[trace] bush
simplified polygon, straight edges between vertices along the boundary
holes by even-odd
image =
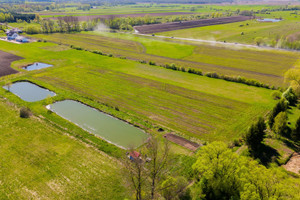
[[[149,65],[157,66],[155,65],[157,64],[153,61],[149,61]]]
[[[31,112],[29,108],[25,107],[22,107],[20,110],[20,117],[23,118],[29,118],[31,116]]]
[[[276,100],[280,99],[282,94],[281,93],[280,91],[273,91],[271,95],[274,100]]]
[[[82,50],[84,49],[78,46],[70,45],[70,48],[78,50]]]

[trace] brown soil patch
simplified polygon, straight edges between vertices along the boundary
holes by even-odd
[[[96,19],[109,19],[113,18],[128,17],[143,17],[147,15],[152,16],[161,16],[178,15],[182,15],[193,14],[195,13],[185,12],[167,12],[163,13],[144,13],[128,14],[110,15],[91,15],[79,16],[75,16],[73,17],[77,17],[79,21],[86,21]],[[51,19],[56,20],[61,17],[51,17],[53,18],[48,18]],[[71,16],[75,14],[69,14],[71,15],[66,14],[66,16]],[[63,13],[58,14],[61,15],[63,15]],[[50,15],[52,15],[51,13]]]
[[[174,22],[170,23],[158,24],[135,26],[135,30],[139,31],[139,33],[145,34],[149,34],[153,33],[170,31],[184,29],[199,27],[215,25],[222,24],[237,22],[248,20],[250,19],[250,17],[244,16],[232,16],[234,17],[214,18],[210,19],[206,19],[190,21]]]
[[[287,164],[283,166],[286,170],[299,174],[300,174],[300,153],[296,153],[295,151],[290,159]]]
[[[193,142],[181,137],[174,134],[168,133],[169,134],[165,134],[164,136],[166,139],[179,145],[189,149],[193,151],[196,151],[197,150],[199,146],[201,146],[200,144]]]
[[[12,62],[18,60],[23,59],[23,58],[6,52],[0,51],[0,77],[12,74],[18,73],[19,72],[15,70],[10,67]]]

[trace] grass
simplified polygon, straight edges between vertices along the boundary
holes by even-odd
[[[2,42],[0,49],[25,57],[27,59],[14,63],[14,69],[25,63],[37,61],[53,64],[54,67],[34,72],[23,72],[14,76],[19,79],[26,78],[37,82],[47,87],[58,94],[55,98],[60,99],[74,97],[93,105],[101,110],[108,110],[104,105],[109,105],[108,112],[131,123],[138,124],[149,132],[155,132],[154,126],[159,125],[186,137],[193,137],[203,141],[210,141],[217,140],[230,141],[240,136],[258,115],[263,115],[274,106],[275,101],[271,99],[271,90],[253,87],[194,75],[186,73],[173,71],[154,66],[145,65],[132,61],[98,55],[83,51],[71,50],[60,51],[53,53],[44,47],[49,46],[57,46],[50,43],[35,43],[20,45]],[[117,106],[121,111],[112,110]],[[36,112],[41,112],[38,108]]]
[[[250,79],[255,79],[268,84],[278,86],[283,86],[283,74],[298,61],[298,53],[292,52],[269,51],[245,49],[228,49],[223,47],[198,44],[185,43],[181,41],[171,41],[167,39],[161,39],[153,37],[143,37],[127,34],[101,32],[86,32],[78,34],[63,34],[37,35],[33,37],[41,38],[63,44],[79,46],[86,49],[95,50],[99,50],[106,53],[110,53],[116,56],[121,56],[136,60],[154,61],[158,64],[174,63],[179,66],[201,70],[205,72],[215,72],[222,74],[233,76],[243,76]]]
[[[42,119],[34,116],[28,119],[19,118],[19,109],[12,105],[2,98],[0,100],[0,108],[1,132],[0,136],[1,146],[0,152],[1,156],[0,171],[0,198],[3,199],[73,199],[103,199],[123,199],[131,195],[124,186],[125,177],[120,174],[121,165],[115,160],[78,141],[67,136],[64,131],[61,131]]]

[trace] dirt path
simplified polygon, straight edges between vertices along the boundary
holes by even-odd
[[[287,163],[287,164],[282,166],[288,171],[294,172],[295,173],[300,174],[300,153],[295,152]]]
[[[181,137],[174,134],[168,133],[163,136],[168,140],[177,144],[193,151],[196,151],[201,145],[197,143],[193,142]]]
[[[262,50],[273,50],[280,51],[295,52],[299,52],[298,50],[294,50],[278,48],[262,46],[253,45],[249,44],[236,43],[226,42],[216,41],[210,40],[196,39],[190,38],[172,37],[160,35],[154,35],[154,36],[150,34],[143,34],[136,31],[136,32],[132,34],[139,35],[147,37],[152,37],[174,40],[174,41],[179,40],[190,41],[208,44],[211,45],[218,45],[234,49],[243,48],[253,49]]]

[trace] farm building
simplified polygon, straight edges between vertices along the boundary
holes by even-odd
[[[7,35],[7,39],[10,40],[14,40],[18,37],[20,36],[16,33],[10,33]]]
[[[141,154],[140,153],[135,151],[132,151],[130,152],[128,158],[129,156],[129,159],[133,161],[137,159],[142,159],[140,158]]]

